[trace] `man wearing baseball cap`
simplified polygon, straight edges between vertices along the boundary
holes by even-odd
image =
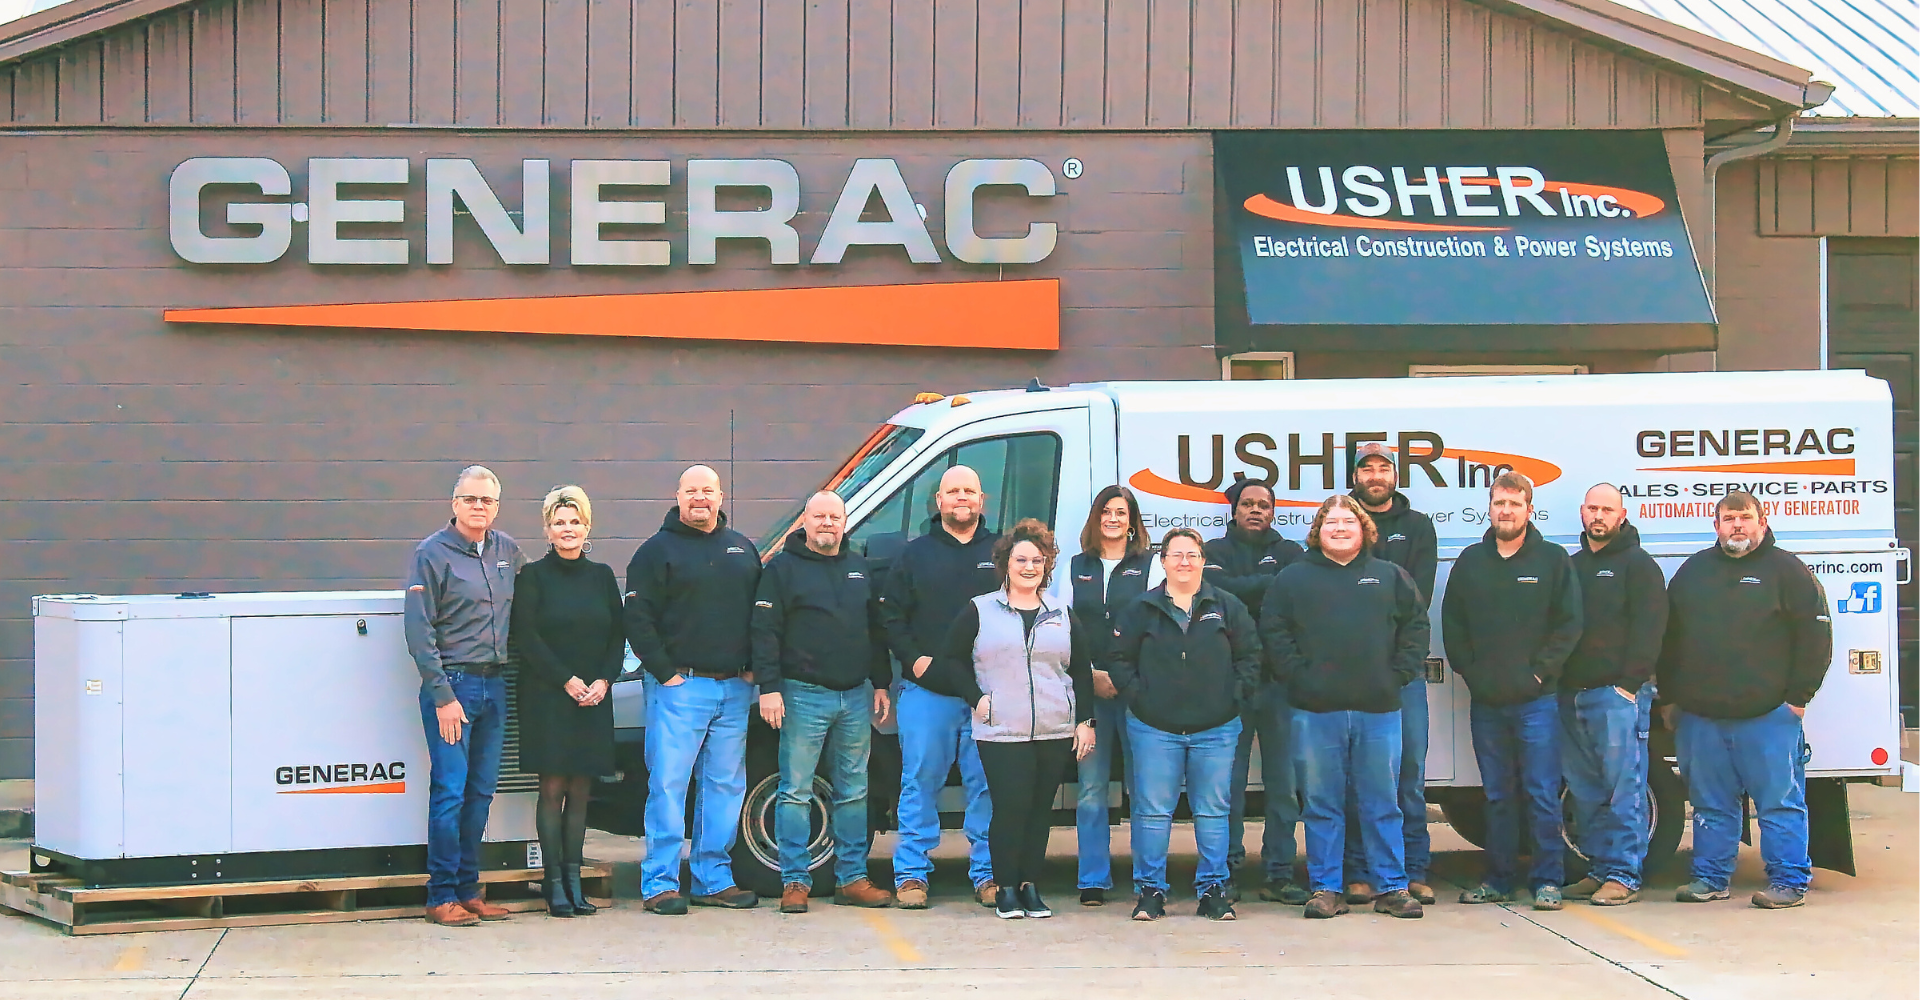
[[[1352,496],[1365,508],[1377,528],[1377,540],[1369,554],[1405,569],[1416,585],[1422,608],[1430,606],[1437,569],[1436,533],[1430,516],[1414,509],[1399,488],[1401,483],[1395,452],[1382,442],[1365,442],[1355,452]],[[1409,892],[1425,906],[1437,901],[1428,881],[1431,847],[1424,792],[1424,766],[1429,740],[1428,684],[1423,673],[1414,677],[1401,691],[1402,751],[1397,789],[1403,822],[1405,875]],[[1375,881],[1365,865],[1357,818],[1357,801],[1350,798],[1347,806],[1345,882],[1350,903],[1365,903],[1374,896]]]
[[[1262,850],[1265,884],[1262,899],[1303,906],[1309,894],[1292,879],[1297,849],[1294,831],[1300,816],[1291,753],[1291,707],[1281,686],[1263,681],[1253,704],[1245,713],[1232,773],[1229,863],[1236,871],[1245,858],[1244,831],[1247,786],[1255,737],[1260,743],[1265,817]],[[1224,491],[1233,514],[1224,536],[1205,542],[1205,581],[1236,596],[1257,616],[1269,584],[1280,571],[1306,554],[1304,548],[1273,529],[1275,499],[1272,487],[1263,481],[1239,479]],[[1229,883],[1229,899],[1238,899],[1238,888]]]

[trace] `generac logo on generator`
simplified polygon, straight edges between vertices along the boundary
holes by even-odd
[[[276,767],[274,773],[275,784],[283,786],[277,794],[404,794],[406,790],[406,761],[284,765]]]

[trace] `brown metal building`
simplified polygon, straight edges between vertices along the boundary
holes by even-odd
[[[1779,152],[1717,171],[1717,209],[1708,210],[1708,155],[1826,99],[1808,72],[1599,0],[936,0],[78,0],[0,27],[0,513],[0,778],[31,776],[31,594],[393,587],[412,541],[440,524],[449,476],[482,460],[506,481],[506,531],[536,534],[535,497],[553,482],[580,482],[597,500],[601,549],[616,566],[658,522],[678,469],[697,461],[723,467],[739,525],[758,532],[915,391],[1119,378],[1406,375],[1416,368],[1516,364],[1599,371],[1820,366],[1863,364],[1894,381],[1912,444],[1916,160],[1911,126],[1799,129]],[[1718,322],[1467,325],[1255,323],[1222,184],[1224,137],[1370,133],[1380,137],[1579,134],[1570,142],[1651,141],[1685,224],[1680,264],[1719,265]],[[595,301],[607,329],[565,326],[553,296],[666,296]],[[963,321],[1013,318],[992,346],[935,346]],[[367,304],[373,313],[166,314],[167,310]],[[798,199],[783,211],[779,187],[738,181],[770,160],[790,164]],[[784,213],[742,240],[715,219]],[[467,310],[394,305],[505,298],[537,302]],[[183,162],[230,158],[181,194]],[[807,343],[798,328],[838,314],[846,331]],[[1909,539],[1914,465],[1902,465]],[[792,298],[789,289],[835,289],[842,298]]]

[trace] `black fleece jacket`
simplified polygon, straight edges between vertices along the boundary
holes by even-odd
[[[1660,653],[1668,615],[1665,579],[1654,559],[1641,548],[1637,527],[1624,522],[1617,534],[1595,553],[1583,532],[1579,549],[1571,557],[1583,601],[1583,631],[1579,642],[1565,664],[1561,686],[1563,691],[1578,691],[1613,685],[1635,693],[1652,675]]]
[[[1713,719],[1756,718],[1785,704],[1805,708],[1822,685],[1832,657],[1832,627],[1824,588],[1797,556],[1777,547],[1770,528],[1762,542],[1744,557],[1730,557],[1716,545],[1691,555],[1668,584],[1669,620],[1657,673],[1663,701],[1677,704],[1690,713]]]
[[[1556,691],[1563,665],[1581,637],[1582,621],[1580,588],[1565,549],[1548,541],[1529,523],[1521,548],[1509,559],[1499,555],[1493,529],[1460,553],[1449,577],[1442,610],[1444,647],[1451,665],[1468,686],[1474,702],[1494,706],[1518,705]]]
[[[626,578],[625,623],[628,642],[646,670],[662,683],[687,670],[723,674],[741,674],[750,668],[749,626],[754,596],[762,568],[752,541],[728,527],[724,512],[713,532],[702,532],[681,522],[677,505],[666,514],[661,529],[639,547],[629,564]]]
[[[1096,553],[1082,552],[1073,556],[1069,565],[1073,612],[1077,620],[1085,624],[1094,669],[1105,670],[1108,651],[1112,643],[1114,624],[1120,611],[1146,592],[1154,556],[1149,551],[1123,557],[1105,582],[1100,580],[1106,569]]]
[[[914,662],[921,656],[937,656],[958,613],[973,597],[999,589],[1000,583],[991,553],[999,535],[980,527],[969,542],[961,543],[936,520],[927,534],[908,543],[896,557],[887,575],[881,610],[888,644],[907,678],[935,693],[957,697],[960,693],[943,673],[930,667],[924,676],[913,677]]]
[[[843,546],[835,556],[822,555],[807,547],[804,529],[788,534],[782,550],[767,562],[760,578],[751,618],[753,673],[763,693],[784,693],[786,680],[794,680],[838,691],[849,691],[868,681],[884,690],[892,681],[878,599],[870,583],[871,575],[865,558]]]
[[[1262,679],[1260,642],[1254,621],[1243,603],[1229,592],[1204,582],[1191,603],[1191,615],[1186,626],[1162,584],[1117,612],[1114,642],[1106,666],[1123,702],[1140,721],[1165,732],[1186,735],[1215,728],[1235,719],[1254,698]]]
[[[1387,511],[1369,513],[1378,530],[1378,539],[1370,554],[1393,563],[1407,571],[1418,588],[1422,607],[1430,607],[1438,564],[1436,531],[1429,516],[1412,508],[1407,498],[1396,490]]]
[[[1206,582],[1233,594],[1251,611],[1256,612],[1261,608],[1266,589],[1275,575],[1305,554],[1302,546],[1281,536],[1278,531],[1270,527],[1251,535],[1236,524],[1230,524],[1224,536],[1206,541],[1203,546]]]
[[[1316,549],[1281,572],[1268,588],[1258,628],[1270,677],[1286,687],[1291,705],[1307,712],[1357,711],[1382,714],[1401,708],[1401,690],[1418,675],[1429,650],[1430,625],[1416,585],[1406,570],[1387,560],[1362,554],[1343,566]]]

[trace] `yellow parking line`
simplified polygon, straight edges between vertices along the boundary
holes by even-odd
[[[120,954],[112,967],[113,971],[124,972],[139,971],[144,964],[147,950],[144,946],[132,946],[127,948]]]
[[[922,961],[921,955],[905,937],[900,934],[884,911],[880,910],[864,910],[863,915],[876,934],[900,962],[907,964],[916,964]]]
[[[1567,911],[1597,926],[1626,938],[1660,954],[1675,958],[1688,957],[1687,950],[1643,932],[1595,911],[1587,906],[1570,907]]]

